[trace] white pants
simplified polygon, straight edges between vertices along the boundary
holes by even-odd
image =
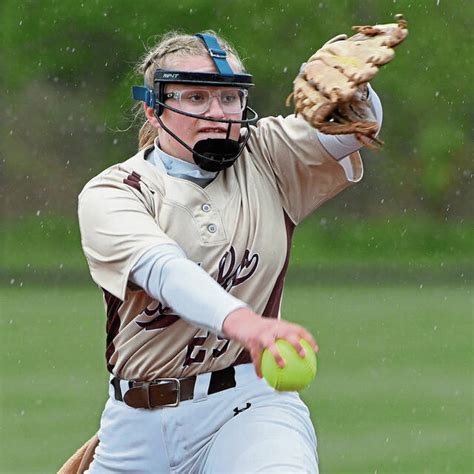
[[[204,473],[220,474],[265,472],[270,473],[318,473],[316,446],[316,438],[307,408],[295,392],[277,392],[257,377],[251,364],[236,366],[236,387],[207,396],[210,374],[198,376],[194,392],[194,399],[180,403],[178,407],[167,407],[150,410],[131,408],[113,398],[113,389],[102,416],[99,436],[100,442],[88,473],[92,474],[107,473],[181,473],[185,474]]]

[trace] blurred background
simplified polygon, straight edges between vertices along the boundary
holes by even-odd
[[[169,29],[191,33],[212,28],[236,46],[256,84],[250,100],[261,116],[292,113],[284,104],[301,63],[330,38],[357,25],[393,22],[394,13],[404,13],[409,25],[410,37],[396,50],[396,58],[371,82],[384,104],[383,149],[363,152],[365,179],[325,205],[296,231],[282,317],[308,325],[322,346],[317,381],[301,395],[309,404],[318,435],[322,472],[473,472],[473,295],[474,263],[473,161],[474,149],[473,41],[474,3],[469,0],[351,0],[329,1],[291,0],[107,1],[3,0],[0,5],[0,86],[0,170],[1,224],[0,294],[2,362],[0,446],[0,472],[54,472],[81,443],[96,431],[108,389],[104,359],[105,321],[100,293],[91,281],[81,249],[76,216],[77,194],[89,179],[108,166],[131,156],[137,149],[136,133],[143,119],[135,116],[129,87],[143,82],[133,71],[138,59]]]

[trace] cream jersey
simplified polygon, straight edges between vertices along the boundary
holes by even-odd
[[[362,163],[358,152],[345,159],[351,169],[347,176],[344,167],[325,150],[311,127],[303,120],[290,115],[286,118],[268,117],[258,122],[241,156],[232,167],[222,171],[205,189],[187,180],[169,176],[161,169],[146,161],[145,157],[153,148],[141,151],[125,162],[112,166],[87,183],[79,198],[79,216],[82,244],[93,279],[104,291],[107,314],[107,366],[112,373],[124,379],[151,380],[161,377],[182,377],[222,369],[230,365],[250,361],[240,345],[187,322],[185,314],[177,314],[128,281],[129,275],[136,262],[149,250],[161,244],[177,244],[189,259],[199,265],[225,290],[263,316],[277,318],[279,311],[293,228],[319,206],[362,177]]]

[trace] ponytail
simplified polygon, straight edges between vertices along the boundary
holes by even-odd
[[[158,135],[158,130],[150,124],[147,120],[142,126],[139,131],[138,136],[138,145],[139,151],[150,146],[154,143],[155,139]]]

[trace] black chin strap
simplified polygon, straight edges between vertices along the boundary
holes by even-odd
[[[225,139],[206,139],[198,141],[192,148],[166,126],[155,111],[155,116],[158,122],[163,129],[180,144],[186,149],[192,153],[193,159],[200,168],[207,171],[221,171],[233,165],[242,152],[250,137],[251,132],[248,121],[244,122],[247,133],[237,141],[233,140],[229,138],[232,124],[237,123],[241,124],[244,121],[239,121],[212,119],[208,119],[203,117],[199,117],[201,120],[216,121],[227,123],[228,125]],[[250,110],[255,113],[251,108]]]
[[[196,164],[201,168],[207,171],[220,171],[229,167],[232,166],[237,159],[241,152],[240,142],[229,139],[205,139],[197,142],[193,149],[193,158]]]

